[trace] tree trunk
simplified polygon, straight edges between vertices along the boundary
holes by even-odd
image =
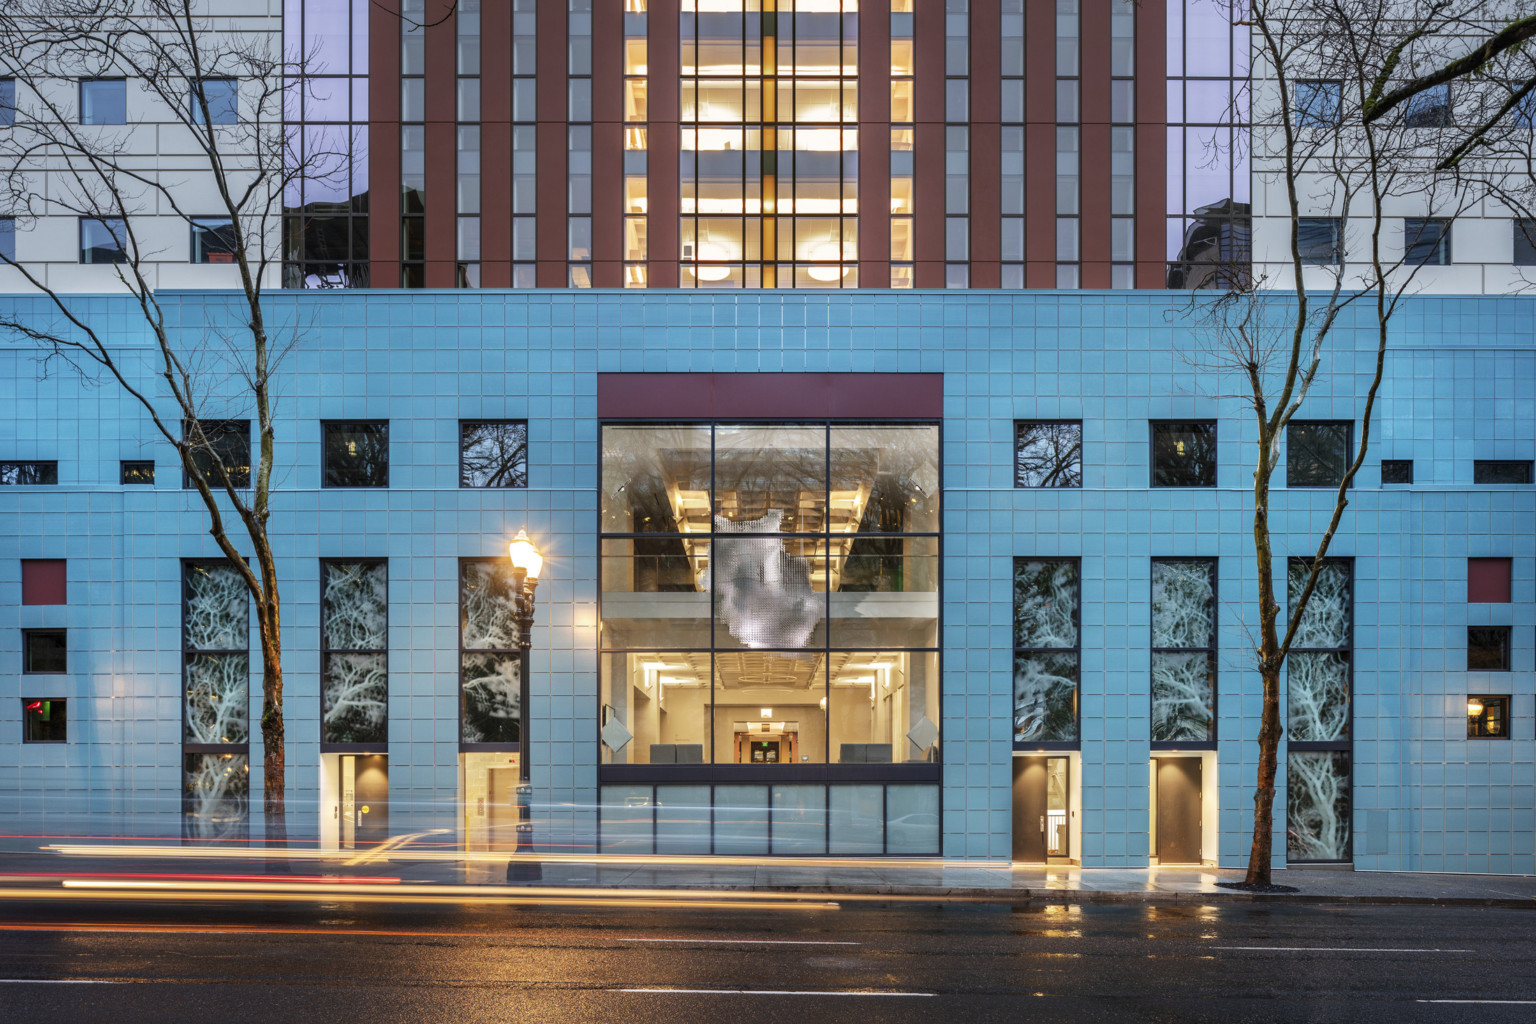
[[[263,807],[266,845],[277,850],[285,850],[287,845],[285,794],[285,725],[283,711],[283,680],[281,660],[281,639],[278,609],[275,596],[260,610],[259,629],[263,660],[263,708],[261,721],[264,753],[263,778]]]
[[[1279,743],[1282,732],[1279,711],[1279,670],[1266,664],[1260,668],[1263,687],[1263,704],[1258,742],[1259,750],[1256,791],[1254,796],[1255,812],[1253,838],[1245,883],[1251,885],[1269,885],[1271,881],[1271,867],[1273,836],[1273,819]]]

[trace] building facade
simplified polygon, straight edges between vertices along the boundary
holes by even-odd
[[[343,846],[386,833],[441,827],[473,849],[495,844],[525,752],[541,848],[635,852],[914,856],[1138,866],[1156,862],[1242,864],[1248,854],[1261,686],[1252,662],[1251,412],[1188,362],[1196,340],[1177,297],[1147,292],[655,293],[535,291],[288,293],[271,300],[285,341],[273,525],[283,582],[291,833]],[[1418,298],[1397,318],[1370,449],[1286,679],[1276,859],[1385,869],[1526,872],[1536,869],[1536,517],[1533,306],[1521,298]],[[0,811],[12,823],[71,832],[102,825],[201,839],[260,834],[259,665],[247,607],[206,532],[205,511],[135,405],[66,373],[40,376],[34,351],[10,341],[4,349],[6,487],[0,490],[0,659]],[[1341,443],[1362,428],[1355,382],[1374,360],[1373,324],[1349,312],[1287,452],[1272,514],[1282,601],[1289,559],[1312,554],[1326,518]],[[507,541],[523,527],[544,550],[530,657],[527,746],[516,731],[520,669],[506,607]],[[239,314],[230,295],[183,292],[161,296],[183,342]],[[125,298],[91,300],[144,375],[152,352]],[[41,300],[11,297],[7,306],[29,315]],[[221,414],[234,439],[248,412]]]

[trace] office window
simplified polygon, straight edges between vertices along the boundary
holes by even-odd
[[[1292,421],[1287,427],[1287,487],[1337,487],[1343,480],[1349,466],[1352,446],[1352,423],[1348,421]]]
[[[1524,218],[1516,218],[1512,220],[1513,248],[1513,263],[1517,266],[1536,266],[1536,219]]]
[[[1016,427],[1015,486],[1024,488],[1047,487],[1063,487],[1074,488],[1082,486],[1082,453],[1083,429],[1081,421],[1017,421]]]
[[[1152,634],[1151,739],[1154,746],[1215,742],[1216,656],[1216,561],[1159,559],[1152,561]]]
[[[1319,127],[1336,125],[1339,121],[1342,102],[1342,83],[1337,80],[1303,81],[1295,82],[1293,97],[1293,121],[1299,127]]]
[[[1451,264],[1450,221],[1444,218],[1404,218],[1404,234],[1405,262],[1408,266],[1427,265],[1447,265]]]
[[[381,561],[323,561],[321,576],[321,687],[321,744],[357,744],[383,746],[388,740],[388,634],[387,565]]]
[[[1335,265],[1341,263],[1343,253],[1342,220],[1335,217],[1300,217],[1297,223],[1297,239],[1301,258],[1304,263],[1320,265]]]
[[[1075,559],[1017,559],[1014,564],[1014,705],[1013,726],[1015,747],[1052,743],[1075,743],[1078,739],[1081,625],[1081,594],[1079,562]]]
[[[151,461],[131,461],[125,460],[120,463],[120,482],[125,485],[153,485],[155,480],[155,463]]]
[[[223,486],[227,473],[229,485],[239,488],[250,486],[251,459],[251,446],[248,420],[202,420],[185,422],[183,428],[184,441],[192,450],[192,459],[200,475],[215,489]],[[183,471],[183,488],[194,487],[190,475]]]
[[[189,96],[192,122],[196,124],[205,123],[204,104],[207,110],[206,122],[216,125],[227,125],[238,123],[238,93],[237,80],[230,78],[206,78],[199,81],[194,79]],[[199,98],[199,85],[201,94]]]
[[[0,461],[0,485],[56,485],[58,481],[58,461]]]
[[[389,458],[388,443],[388,421],[382,422],[323,422],[322,474],[324,487],[387,487]]]
[[[128,262],[126,222],[121,218],[100,218],[80,217],[79,222],[79,263],[84,264],[122,264]]]
[[[15,242],[15,221],[13,217],[0,217],[0,261],[9,261],[14,262],[16,257]]]
[[[1531,460],[1474,460],[1474,484],[1529,484],[1533,482],[1532,465]]]
[[[1304,614],[1300,618],[1287,662],[1287,861],[1341,861],[1349,859],[1352,723],[1352,563],[1346,560],[1327,560],[1321,567]],[[1288,605],[1292,617],[1310,572],[1311,559],[1293,558],[1288,565]]]
[[[67,742],[67,701],[63,699],[22,698],[22,709],[24,729],[23,742],[30,743]]]
[[[1152,485],[1159,487],[1214,487],[1216,483],[1216,456],[1217,424],[1213,421],[1191,422],[1155,422],[1151,424],[1152,438]]]
[[[67,603],[67,590],[66,561],[62,559],[23,559],[21,563],[22,577],[22,605],[61,605]]]
[[[66,630],[23,630],[23,673],[62,673],[67,671],[67,659]]]
[[[14,125],[15,115],[15,83],[14,78],[0,78],[0,127],[9,127]]]
[[[528,486],[527,421],[463,421],[461,425],[460,470],[460,486],[479,488],[523,488]]]
[[[1467,726],[1467,737],[1481,739],[1510,739],[1510,695],[1468,695],[1466,702]]]
[[[1512,558],[1468,558],[1468,603],[1510,603],[1512,595]]]
[[[1413,460],[1383,460],[1381,464],[1381,484],[1410,485],[1414,482],[1414,465]]]
[[[121,125],[126,123],[126,80],[121,78],[85,78],[80,80],[80,123],[88,125]]]
[[[1511,670],[1511,640],[1512,626],[1469,626],[1468,631],[1467,656],[1467,671],[1507,672]]]
[[[1452,108],[1449,82],[1426,89],[1407,100],[1405,111],[1405,126],[1415,128],[1442,128],[1452,124]]]
[[[239,238],[235,223],[227,216],[215,217],[194,217],[191,221],[191,262],[201,264],[230,264],[235,262]]]

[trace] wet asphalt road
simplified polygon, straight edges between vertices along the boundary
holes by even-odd
[[[0,1022],[353,1021],[679,1022],[947,1021],[1366,1022],[1536,1021],[1536,911],[1519,909],[1243,904],[1212,906],[1127,905],[853,904],[816,908],[683,909],[634,906],[619,895],[614,907],[407,907],[340,903],[304,908],[251,904],[0,903]]]

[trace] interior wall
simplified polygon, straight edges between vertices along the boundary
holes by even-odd
[[[337,849],[339,845],[340,754],[322,752],[320,756],[319,775],[319,792],[318,807],[320,848],[325,849]]]
[[[1201,764],[1201,859],[1203,864],[1213,866],[1217,864],[1219,855],[1219,787],[1217,777],[1217,755],[1215,751],[1167,751],[1167,756],[1200,758]],[[1148,761],[1149,796],[1148,803],[1148,858],[1150,863],[1157,858],[1157,794],[1156,759]]]

